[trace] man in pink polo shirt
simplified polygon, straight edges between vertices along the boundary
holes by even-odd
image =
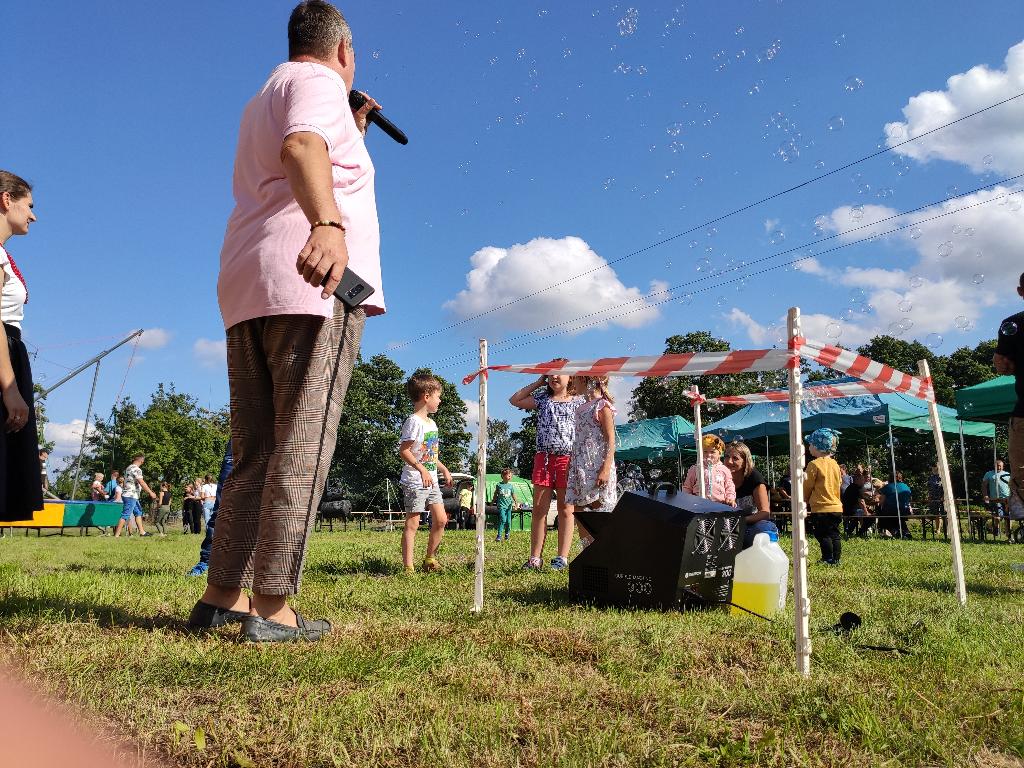
[[[243,637],[253,641],[315,640],[331,630],[327,620],[307,620],[287,605],[286,597],[298,591],[307,544],[335,446],[337,428],[366,316],[384,313],[373,166],[363,140],[368,110],[378,105],[372,99],[354,115],[347,104],[355,69],[351,30],[340,12],[324,0],[305,0],[294,9],[288,23],[289,61],[277,67],[243,112],[232,185],[236,204],[229,220],[221,255],[218,295],[226,332],[234,468],[223,487],[205,594],[192,611],[188,626],[201,630],[241,621]],[[347,264],[377,291],[362,307],[349,311],[332,295]]]

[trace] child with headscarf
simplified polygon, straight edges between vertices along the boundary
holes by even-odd
[[[803,494],[810,513],[807,518],[808,529],[816,538],[820,546],[823,562],[830,565],[839,565],[841,552],[841,527],[843,510],[841,498],[842,471],[833,456],[837,449],[840,432],[829,428],[819,428],[806,437],[811,455],[815,457],[806,467]]]
[[[699,495],[700,484],[698,472],[703,471],[705,482],[706,498],[735,507],[736,497],[736,489],[731,471],[720,461],[726,447],[720,437],[708,434],[702,437],[702,443],[704,458],[704,466],[693,465],[689,469],[683,484],[683,490],[693,495]]]

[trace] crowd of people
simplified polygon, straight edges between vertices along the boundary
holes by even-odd
[[[234,169],[234,205],[221,250],[218,299],[225,331],[234,465],[219,491],[209,477],[188,485],[183,501],[191,533],[207,525],[198,571],[207,572],[207,587],[187,620],[195,631],[240,623],[243,638],[256,642],[315,640],[332,631],[329,621],[301,616],[287,602],[299,590],[309,538],[335,446],[338,424],[366,318],[385,313],[379,254],[380,236],[374,189],[375,170],[364,140],[369,112],[381,106],[368,95],[360,108],[348,107],[356,69],[352,31],[342,14],[326,0],[304,0],[292,11],[287,27],[288,59],[277,67],[248,103],[242,115]],[[537,441],[532,473],[534,510],[546,510],[554,497],[557,510],[557,551],[550,568],[566,569],[576,527],[585,546],[591,534],[575,522],[574,510],[608,508],[616,499],[614,407],[606,378],[549,375],[521,388],[509,401],[518,408],[537,411]],[[30,291],[5,243],[13,236],[25,236],[36,219],[31,185],[11,172],[0,171],[0,310],[5,332],[0,335],[0,521],[27,520],[43,503],[30,363],[20,332]],[[843,513],[860,527],[872,514],[880,523],[896,511],[897,526],[881,525],[892,537],[908,534],[898,522],[902,509],[912,510],[913,494],[897,475],[879,488],[866,467],[853,474],[842,472],[834,459],[837,435],[819,430],[809,437],[811,455],[805,494],[824,562],[839,564]],[[411,569],[419,516],[430,509],[432,522],[422,567],[439,571],[437,552],[446,521],[437,472],[449,484],[451,475],[438,458],[438,430],[431,417],[440,402],[441,385],[430,376],[408,382],[414,412],[403,426],[400,449],[407,519],[402,541],[402,564]],[[746,445],[705,444],[707,461],[687,474],[688,489],[702,476],[712,498],[742,507],[751,533],[771,532],[770,495]],[[1010,475],[1005,492],[997,477],[989,503],[1004,503],[1010,517],[1024,516],[1024,343],[1016,330],[1024,321],[1024,312],[1003,322],[994,361],[998,372],[1016,375],[1018,402],[1010,424]],[[163,534],[173,501],[168,486],[154,492],[142,477],[143,456],[137,456],[119,478],[95,478],[92,493],[121,501],[124,510],[114,535],[146,534],[139,498],[144,492],[155,502],[157,531]],[[349,265],[374,292],[359,306],[333,297]],[[526,569],[540,569],[547,530],[545,515],[534,515]],[[494,495],[503,511],[516,500],[501,492]],[[1024,275],[1017,292],[1024,298]]]

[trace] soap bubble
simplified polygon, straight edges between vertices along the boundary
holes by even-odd
[[[824,214],[820,214],[814,218],[813,223],[814,228],[813,233],[815,237],[821,237],[828,228],[830,223],[830,218]]]
[[[976,231],[974,227],[966,227],[963,232],[964,235],[968,237],[973,237]]]
[[[961,331],[967,331],[971,329],[972,323],[969,318],[963,315],[958,315],[953,322],[955,328]]]
[[[780,229],[775,229],[771,231],[769,236],[770,244],[775,245],[782,244],[785,240],[785,236],[784,232]]]
[[[720,295],[716,300],[716,306],[720,308],[725,307],[728,303],[728,299],[725,295]]]
[[[618,21],[617,25],[620,36],[630,36],[636,32],[638,13],[637,9],[630,7],[626,11],[624,16]]]
[[[699,246],[699,242],[696,240],[692,240],[689,242],[689,246],[691,249]]]
[[[902,299],[897,305],[897,309],[901,312],[907,313],[911,311],[913,307],[913,305],[911,301],[907,299]]]
[[[896,337],[900,336],[904,331],[903,327],[899,321],[894,321],[889,324],[888,329],[889,335]]]
[[[1013,212],[1019,211],[1021,208],[1021,201],[1019,197],[1011,197],[1008,203],[1008,209]]]
[[[909,281],[909,285],[911,289],[916,289],[921,287],[924,283],[924,278],[918,275],[911,276]]]
[[[602,184],[603,190],[607,190],[613,185],[615,181],[614,177],[607,177]]]
[[[674,122],[669,124],[666,128],[666,133],[670,136],[674,137],[680,135],[683,128],[683,124],[678,122]]]
[[[674,169],[670,169],[665,172],[664,177],[667,181],[672,179],[676,176],[676,172]]]
[[[867,302],[868,298],[867,292],[862,288],[855,288],[850,291],[850,302],[853,304],[863,304]]]
[[[972,276],[972,281],[975,285],[979,285],[983,283],[985,278],[983,273],[977,273]]]
[[[827,121],[826,128],[828,132],[833,133],[842,130],[845,125],[845,120],[843,116],[839,115],[835,115]]]
[[[939,257],[944,258],[948,257],[952,253],[953,247],[953,243],[950,241],[945,241],[939,244],[937,251]]]
[[[926,337],[924,341],[926,347],[930,349],[938,349],[943,343],[943,337],[936,333],[929,333]]]
[[[850,215],[851,219],[855,221],[859,221],[863,218],[864,214],[864,205],[856,205],[851,208]]]
[[[846,92],[854,92],[863,88],[864,84],[863,80],[860,78],[851,76],[844,81],[843,87]]]
[[[702,185],[704,181],[703,177],[697,175],[694,179],[694,186],[698,186]]]
[[[923,230],[919,227],[914,227],[911,231],[911,238],[915,240],[919,239],[923,234]]]
[[[999,326],[999,334],[1002,336],[1015,336],[1018,331],[1018,327],[1017,323],[1011,320],[1006,320]]]
[[[381,51],[378,50],[374,50],[371,55],[373,59],[378,60],[380,59],[381,55]]]
[[[705,231],[706,236],[709,238],[716,236],[718,233],[717,227],[713,226],[709,226]]]
[[[825,331],[826,337],[833,339],[837,339],[841,334],[842,330],[841,326],[837,323],[830,323],[826,326]]]
[[[738,36],[743,34],[745,30],[744,26],[740,26],[735,29],[734,34]]]
[[[703,272],[705,273],[710,272],[712,266],[712,262],[710,258],[704,257],[697,261],[696,266],[696,270],[699,272]]]
[[[985,166],[991,166],[993,163],[993,157],[990,153],[983,156],[982,161]]]
[[[957,235],[961,233],[962,229],[961,225],[958,223],[954,223],[951,227],[952,234]]]
[[[904,137],[904,125],[901,123],[894,123],[887,126],[886,133],[888,139],[895,141],[901,141]]]
[[[833,41],[833,46],[840,47],[844,45],[846,41],[846,37],[844,33],[840,33],[835,37]]]
[[[959,193],[958,186],[954,184],[950,185],[946,188],[947,197],[956,197]]]

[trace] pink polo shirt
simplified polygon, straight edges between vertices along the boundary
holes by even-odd
[[[307,284],[295,269],[296,258],[310,234],[309,222],[294,198],[280,158],[283,139],[295,132],[313,132],[324,138],[332,166],[334,194],[345,226],[350,268],[377,290],[363,305],[368,316],[385,312],[379,254],[379,231],[374,192],[374,167],[349,107],[345,85],[341,76],[322,64],[289,61],[276,67],[259,93],[247,104],[242,117],[234,170],[233,189],[236,205],[229,219],[221,256],[218,296],[225,329],[251,318],[285,314],[332,315],[335,298],[321,299],[321,289]]]

